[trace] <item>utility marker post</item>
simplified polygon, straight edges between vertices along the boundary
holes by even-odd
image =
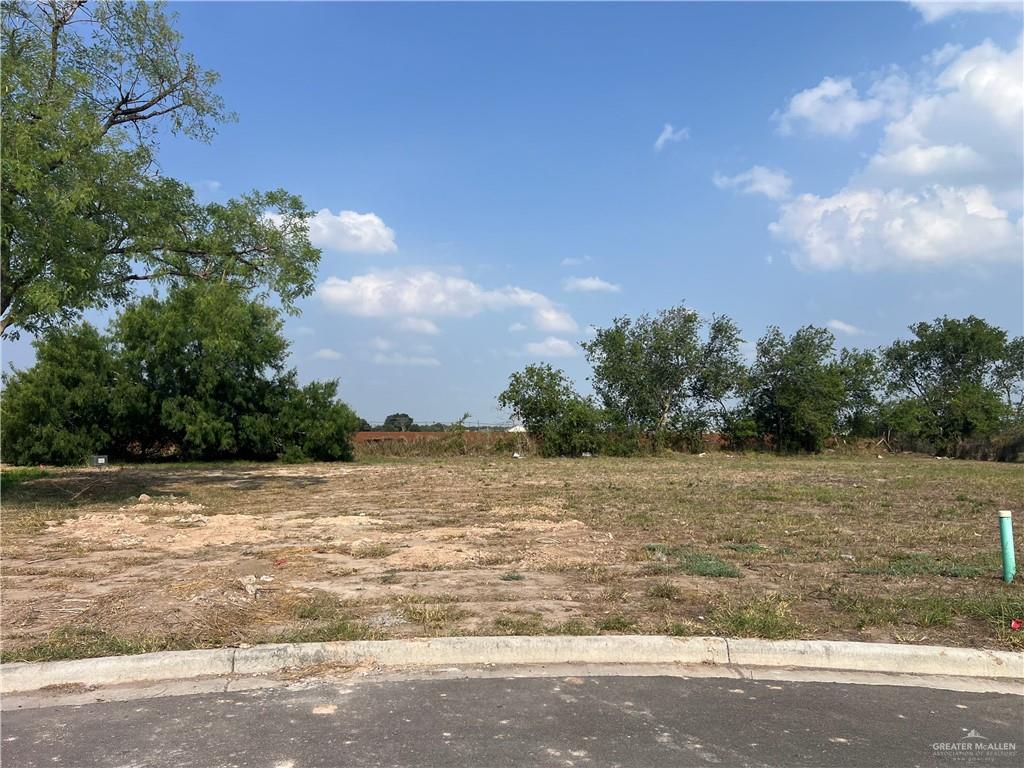
[[[999,510],[1000,528],[1000,535],[1002,551],[1003,573],[1003,581],[1007,583],[1011,583],[1015,577],[1016,571],[1015,554],[1013,538],[1012,519],[1012,512],[1009,510]]]

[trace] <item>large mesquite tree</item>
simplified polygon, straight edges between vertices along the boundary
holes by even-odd
[[[738,329],[731,319],[720,315],[707,320],[692,310],[679,306],[659,312],[656,316],[642,315],[637,318],[621,317],[614,319],[611,327],[597,329],[594,339],[581,343],[593,370],[592,379],[595,391],[605,408],[618,416],[627,424],[653,436],[668,430],[682,430],[699,436],[727,411],[726,402],[742,381],[743,366]]]
[[[208,142],[218,122],[233,119],[213,89],[219,76],[195,63],[161,3],[108,1],[89,5],[82,0],[45,0],[33,3],[4,0],[2,7],[2,153],[0,265],[0,334],[13,338],[21,331],[35,332],[76,318],[84,309],[126,302],[139,282],[181,283],[219,281],[278,294],[286,308],[311,291],[320,252],[308,242],[308,212],[300,199],[281,190],[252,193],[223,204],[199,204],[187,185],[161,175],[156,164],[160,133],[168,131]]]
[[[1024,412],[1024,339],[1008,340],[1006,332],[975,316],[960,319],[944,317],[910,326],[912,338],[895,342],[883,350],[882,356],[889,394],[894,398],[887,408],[886,417],[892,430],[912,441],[922,441],[946,452],[954,452],[964,439],[992,434],[1013,418],[1019,421]]]

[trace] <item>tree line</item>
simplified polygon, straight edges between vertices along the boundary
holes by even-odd
[[[1024,340],[973,316],[961,319],[944,317],[910,326],[911,337],[878,349],[838,349],[831,331],[808,325],[788,336],[773,326],[757,341],[751,361],[747,361],[738,327],[728,316],[703,317],[683,305],[636,318],[620,317],[581,344],[590,367],[594,396],[581,396],[565,373],[547,364],[530,365],[511,376],[497,403],[522,422],[546,456],[572,456],[584,453],[630,454],[666,446],[699,451],[709,434],[718,436],[730,449],[758,448],[786,452],[820,452],[830,440],[871,437],[893,449],[932,451],[942,455],[1016,460],[1024,450]]]

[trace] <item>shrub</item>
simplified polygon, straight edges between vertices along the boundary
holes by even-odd
[[[89,455],[106,451],[111,445],[110,394],[116,380],[117,363],[107,339],[88,323],[65,329],[57,329],[34,341],[37,362],[31,369],[13,372],[3,376],[3,396],[0,400],[3,460],[7,463],[25,465],[45,463],[63,465],[83,463]]]
[[[294,371],[285,368],[288,343],[282,336],[278,312],[248,298],[231,285],[213,284],[172,289],[164,299],[148,297],[129,307],[114,323],[112,336],[104,337],[87,324],[49,332],[36,342],[37,361],[34,367],[5,376],[2,417],[4,461],[22,464],[75,464],[93,452],[136,457],[178,456],[190,459],[255,458],[267,460],[283,454],[287,460],[352,460],[351,440],[359,421],[349,408],[336,400],[337,382],[316,382],[299,388]]]

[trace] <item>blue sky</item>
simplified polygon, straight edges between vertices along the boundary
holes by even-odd
[[[223,77],[220,91],[240,122],[222,127],[210,146],[175,139],[164,143],[163,171],[193,184],[205,199],[224,199],[254,188],[285,187],[318,212],[313,240],[324,249],[317,292],[287,324],[293,363],[303,379],[340,377],[342,397],[371,422],[402,410],[421,422],[456,418],[467,411],[480,421],[499,421],[494,399],[511,372],[539,359],[564,367],[586,391],[587,366],[577,347],[589,325],[685,302],[703,313],[729,313],[752,342],[772,323],[789,332],[804,324],[832,325],[840,344],[871,347],[890,342],[915,321],[974,312],[1018,335],[1022,330],[1021,187],[1021,18],[1018,7],[984,12],[898,3],[467,4],[174,4],[189,49]],[[24,365],[32,354],[23,340],[6,347],[5,359]]]

